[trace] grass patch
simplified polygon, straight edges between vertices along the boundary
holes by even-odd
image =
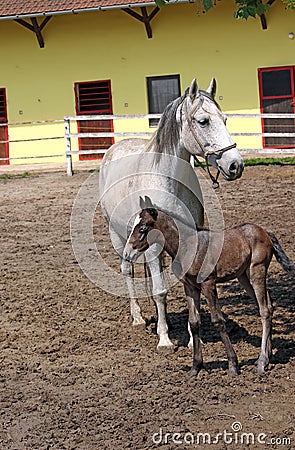
[[[6,180],[16,178],[26,178],[30,177],[30,173],[29,172],[25,172],[21,174],[4,174],[0,175],[0,179]]]
[[[275,157],[269,158],[265,157],[267,158],[254,158],[244,159],[245,166],[267,165],[277,165],[281,166],[286,165],[295,165],[295,157],[282,157],[277,158]]]

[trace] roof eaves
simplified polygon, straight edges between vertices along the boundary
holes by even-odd
[[[66,10],[56,11],[50,11],[35,13],[20,14],[14,15],[0,16],[0,20],[10,20],[23,19],[37,17],[43,17],[56,15],[73,14],[77,14],[87,12],[100,11],[112,9],[132,8],[137,7],[155,6],[155,1],[150,1],[148,2],[137,3],[129,4],[131,3],[112,5],[108,5],[95,7]],[[187,0],[179,0],[182,2]]]

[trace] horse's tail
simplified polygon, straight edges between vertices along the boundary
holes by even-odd
[[[284,270],[288,272],[295,271],[295,266],[293,262],[291,261],[282,248],[278,240],[274,234],[270,232],[267,232],[272,242],[273,246],[274,254],[277,260],[283,268]]]

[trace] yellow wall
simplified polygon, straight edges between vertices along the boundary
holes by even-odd
[[[259,19],[237,20],[233,18],[234,1],[219,2],[215,9],[206,14],[199,13],[196,4],[178,4],[166,6],[152,21],[153,39],[147,39],[144,25],[120,10],[72,15],[54,16],[43,30],[45,49],[40,49],[33,33],[13,21],[0,21],[0,48],[1,56],[0,87],[6,87],[9,123],[45,120],[62,120],[65,115],[75,115],[74,82],[111,79],[114,114],[144,114],[148,112],[147,101],[146,76],[180,74],[182,92],[196,75],[201,88],[206,88],[212,76],[216,77],[218,84],[217,99],[224,111],[234,113],[259,112],[259,101],[257,68],[295,64],[295,40],[288,39],[288,33],[295,30],[293,11],[285,11],[281,1],[275,2],[267,16],[268,29],[263,32]],[[30,156],[38,154],[64,154],[65,144],[63,139],[52,140],[10,144],[10,157]],[[63,122],[53,125],[11,126],[9,132],[10,140],[64,136]],[[260,131],[260,120],[240,123],[238,119],[230,119],[229,130]],[[126,125],[124,121],[118,123],[116,130],[120,131]],[[135,131],[140,126],[137,121],[132,127]],[[46,160],[33,160],[40,163]],[[18,160],[12,163],[26,162]]]

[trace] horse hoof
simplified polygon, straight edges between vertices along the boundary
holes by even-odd
[[[144,331],[146,328],[146,323],[144,319],[141,320],[143,321],[133,321],[132,325],[134,330],[139,331]]]
[[[228,372],[231,376],[232,375],[236,376],[240,374],[239,369],[235,368],[229,368]]]
[[[187,346],[189,350],[193,351],[194,345],[193,347],[193,342],[190,341]]]
[[[255,364],[256,366],[256,373],[260,374],[264,374],[268,366],[269,362],[264,360],[262,361],[261,361],[258,359]]]
[[[174,353],[175,349],[173,344],[169,345],[158,345],[157,348],[158,353],[165,354],[170,354]]]
[[[260,374],[264,374],[265,372],[265,366],[263,365],[259,365],[258,363],[256,370],[257,373]]]
[[[189,377],[194,378],[192,377],[197,377],[198,373],[199,375],[200,369],[201,368],[196,368],[192,367],[189,371],[188,373]]]

